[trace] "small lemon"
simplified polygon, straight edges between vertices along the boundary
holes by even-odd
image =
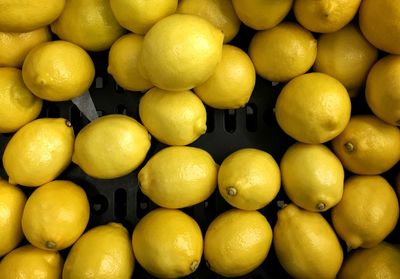
[[[63,270],[63,279],[76,279],[74,278],[87,279],[95,278],[98,279],[108,279],[112,278],[125,279],[130,279],[134,269],[134,257],[130,237],[127,230],[120,223],[111,223],[96,227],[83,234],[73,246],[70,251],[65,262]]]
[[[251,211],[236,209],[231,209],[221,214],[211,222],[206,232],[204,242],[204,256],[210,269],[219,274],[226,277],[233,277],[245,275],[260,266],[267,256],[272,242],[272,230],[267,220],[262,214],[257,211]]]
[[[331,215],[334,227],[339,236],[346,242],[348,248],[353,249],[360,247],[365,248],[369,248],[374,246],[381,242],[395,228],[399,215],[399,206],[395,191],[387,181],[382,176],[358,176],[356,175],[349,178],[345,181],[343,196],[341,201],[332,210]]]
[[[249,101],[255,85],[256,75],[253,63],[247,54],[237,47],[229,45],[224,45],[223,47],[221,60],[212,76],[204,83],[194,88],[195,93],[201,98],[203,102],[212,107],[219,109],[234,109],[242,107]]]
[[[36,247],[46,250],[62,250],[72,245],[81,235],[84,231],[89,220],[89,203],[85,192],[82,188],[70,181],[62,180],[55,180],[36,189],[29,197],[25,206],[22,218],[22,229],[28,241]]]
[[[47,118],[42,118],[33,121],[20,128],[12,137],[6,146],[3,156],[3,162],[4,168],[9,177],[10,184],[17,184],[34,187],[42,185],[53,180],[64,171],[70,163],[72,155],[74,142],[74,132],[70,122],[62,118],[57,119]]]
[[[201,231],[195,220],[181,211],[174,209],[169,209],[159,208],[152,211],[140,219],[133,232],[132,240],[134,255],[141,266],[152,275],[161,278],[176,278],[186,276],[194,272],[200,264],[203,250],[203,240]]]
[[[183,146],[173,146],[162,149],[154,155],[139,172],[138,178],[141,191],[154,202],[162,207],[171,208],[181,208],[191,206],[199,203],[205,200],[212,194],[216,187],[218,166],[209,153],[199,148]]]
[[[266,79],[271,81],[280,82],[287,81],[308,71],[314,63],[317,53],[317,40],[313,37],[312,33],[295,23],[289,22],[283,22],[275,27],[262,31],[257,32],[251,40],[249,48],[249,54],[254,64],[257,74]]]
[[[42,100],[36,97],[24,84],[21,71],[15,68],[5,67],[0,69],[0,133],[7,133],[14,132],[26,124],[38,117],[42,108]]]

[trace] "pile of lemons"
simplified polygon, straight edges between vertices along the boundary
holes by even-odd
[[[279,0],[146,0],[48,0],[26,1],[2,0],[0,4],[0,133],[12,134],[1,157],[8,179],[0,181],[0,279],[44,278],[119,278],[132,278],[135,261],[150,274],[160,278],[179,278],[195,272],[203,260],[214,273],[228,277],[247,275],[261,265],[273,249],[282,267],[294,278],[400,278],[400,247],[386,240],[399,220],[400,174],[396,182],[385,179],[386,173],[398,170],[400,151],[400,2],[391,0]],[[234,151],[218,165],[206,150],[189,146],[207,131],[207,107],[218,109],[239,109],[247,104],[255,87],[257,77],[284,84],[275,104],[276,120],[282,130],[296,141],[281,158],[274,158],[265,150],[246,148]],[[116,179],[137,170],[140,191],[160,207],[141,218],[131,234],[118,221],[87,230],[90,214],[89,200],[83,188],[74,181],[61,180],[59,176],[72,163],[78,165],[88,176],[99,179]],[[108,72],[123,89],[143,94],[138,105],[140,119],[116,114],[98,117],[75,135],[72,124],[68,119],[39,117],[44,102],[68,101],[85,94],[95,78],[95,65],[89,53],[108,50]],[[216,190],[233,208],[214,218],[204,233],[192,217],[180,210],[207,200]],[[288,200],[277,202],[280,209],[273,227],[259,210],[275,201],[280,190],[287,194]],[[242,24],[254,30],[246,51],[229,42],[234,39]],[[365,98],[371,113],[358,115],[352,113],[353,98]],[[168,146],[149,156],[152,138]],[[62,258],[60,251],[69,248],[69,254]],[[30,243],[20,247],[23,237]]]

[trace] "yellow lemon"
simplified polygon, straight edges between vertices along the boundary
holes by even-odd
[[[241,23],[233,7],[231,0],[180,0],[177,10],[178,13],[198,15],[208,20],[212,23],[218,28],[222,30],[224,34],[224,43],[231,41],[235,37],[239,30],[240,24]]]
[[[63,11],[58,19],[51,24],[51,29],[59,38],[76,44],[89,51],[101,51],[110,48],[114,41],[116,40],[126,32],[119,24],[112,13],[109,0],[87,0],[83,1],[79,0],[68,0]]]
[[[350,118],[351,110],[351,103],[350,98],[346,89],[339,81],[323,73],[308,73],[295,78],[285,85],[278,97],[275,107],[276,118],[280,127],[289,135],[298,141],[306,143],[324,143],[334,138],[344,130]]]
[[[258,30],[262,30],[271,28],[277,25],[284,19],[291,9],[293,0],[254,0],[250,1],[236,0],[232,0],[233,5],[236,12],[241,21],[248,26],[254,29]]]
[[[0,240],[1,238],[0,247],[0,257],[5,255],[18,246],[23,237],[21,222],[22,215],[26,200],[25,194],[17,187],[9,184],[5,180],[0,179]]]
[[[139,112],[142,123],[155,138],[164,143],[170,145],[186,145],[193,142],[206,132],[206,109],[199,97],[189,90],[183,91],[167,91],[155,87],[146,92],[139,102]]]
[[[121,115],[106,115],[95,120],[83,128],[76,137],[75,146],[72,161],[77,164],[87,174],[95,178],[108,179],[119,177],[128,174],[139,166],[143,161],[151,145],[150,136],[145,128],[137,121],[129,116]]]
[[[55,180],[38,188],[31,194],[26,203],[22,218],[22,229],[28,241],[36,247],[46,250],[62,250],[72,245],[81,235],[84,231],[89,220],[90,209],[88,200],[84,190],[80,187],[72,182],[64,180]]]
[[[34,187],[42,185],[53,180],[64,171],[66,167],[70,164],[73,150],[74,140],[74,132],[70,122],[62,118],[57,119],[47,118],[41,118],[33,121],[27,124],[16,132],[6,146],[3,156],[3,162],[4,168],[8,175],[10,184],[17,184]]]
[[[257,74],[266,79],[271,81],[280,82],[287,81],[308,71],[314,63],[317,53],[317,40],[313,37],[312,33],[295,23],[289,22],[283,22],[275,27],[262,31],[257,32],[251,40],[249,48],[249,54],[254,64]]]
[[[36,97],[24,84],[21,71],[15,68],[5,67],[0,69],[0,133],[7,133],[14,132],[24,125],[37,118],[41,111],[42,107],[42,100]]]
[[[31,245],[25,245],[14,250],[4,257],[0,264],[0,277],[3,279],[50,279],[61,278],[61,276],[63,265],[63,260],[60,254],[56,251],[48,251],[37,248]]]
[[[345,168],[356,174],[371,175],[380,174],[392,168],[400,159],[400,130],[396,127],[388,124],[373,115],[353,115],[344,131],[332,141],[332,145],[333,149],[342,162]]]
[[[215,272],[223,276],[230,277],[242,276],[256,269],[266,258],[270,249],[272,238],[272,230],[267,220],[262,214],[257,211],[251,211],[236,209],[232,209],[221,214],[211,222],[206,232],[204,242],[204,256],[210,269]]]
[[[361,0],[295,0],[293,8],[297,21],[307,29],[313,32],[325,33],[334,32],[340,29],[349,23],[353,19],[357,12],[361,2]]]
[[[199,203],[205,200],[212,194],[216,187],[218,166],[209,153],[199,148],[183,146],[173,146],[162,149],[154,155],[139,172],[138,178],[141,191],[154,202],[162,207],[171,208],[181,208],[191,206]]]
[[[333,229],[320,213],[307,211],[299,208],[295,204],[290,204],[278,211],[278,219],[273,231],[274,235],[273,242],[276,254],[281,265],[293,278],[335,278],[341,266],[343,259],[343,252],[338,239]]]
[[[127,34],[118,39],[112,46],[109,52],[108,66],[107,70],[113,77],[119,85],[125,89],[133,91],[140,91],[148,89],[153,86],[150,82],[142,77],[138,68],[139,58],[139,54],[142,48],[143,36],[135,34]]]
[[[125,279],[130,279],[134,269],[134,257],[130,237],[127,230],[120,223],[108,223],[110,224],[98,226],[83,234],[73,246],[70,251],[65,262],[63,270],[63,279],[76,279],[74,278],[89,279],[93,278],[100,279],[108,279],[112,278]]]
[[[139,0],[110,0],[110,5],[113,13],[120,25],[129,30],[135,33],[140,34],[144,34],[157,22],[163,18],[174,13],[175,13],[178,4],[178,0],[145,0],[147,1]]]
[[[0,5],[0,31],[5,32],[27,32],[48,25],[59,17],[65,5],[66,0],[38,0],[34,1],[16,0],[3,0]]]
[[[65,41],[53,41],[40,44],[30,51],[25,60],[23,65],[22,72],[23,78],[26,85],[35,95],[43,99],[51,101],[63,101],[70,100],[83,94],[88,90],[94,78],[95,72],[94,64],[90,57],[83,49],[76,45]]]
[[[395,191],[387,181],[382,176],[355,176],[349,178],[345,181],[343,197],[339,204],[333,208],[331,215],[334,227],[339,236],[346,242],[348,248],[353,249],[360,247],[365,248],[369,248],[374,246],[381,242],[395,228],[399,215],[399,206]]]
[[[204,82],[212,75],[221,59],[223,39],[223,32],[206,20],[198,16],[192,15],[174,14],[162,19],[153,26],[145,35],[139,62],[139,68],[144,77],[156,86],[165,90],[180,91],[190,89],[199,85]]]
[[[321,144],[312,144],[296,143],[288,148],[283,156],[280,164],[284,189],[289,198],[297,205],[309,211],[325,211],[336,205],[342,198],[344,182],[344,170],[340,161],[329,148]]]
[[[314,66],[315,71],[326,73],[340,81],[347,89],[351,97],[356,96],[361,87],[363,87],[369,71],[372,66],[378,58],[378,50],[366,40],[355,25],[350,24],[335,32],[323,34],[318,38],[318,44],[317,57]]]
[[[18,33],[0,32],[0,66],[21,67],[26,56],[31,49],[42,42],[51,41],[51,34],[47,26],[35,30],[22,33]]]
[[[271,155],[264,151],[252,148],[245,148],[234,152],[224,159],[218,171],[218,183],[219,191],[222,196],[228,203],[237,208],[247,210],[256,210],[264,207],[268,204],[275,198],[279,191],[281,183],[279,166]]]
[[[242,107],[247,103],[250,98],[254,88],[256,79],[256,75],[253,63],[247,54],[237,47],[229,45],[224,45],[223,47],[221,60],[212,76],[204,83],[194,88],[195,93],[201,98],[203,102],[212,107],[219,109],[234,109]]]
[[[132,238],[133,249],[136,259],[142,267],[152,275],[161,278],[176,278],[186,276],[194,272],[200,264],[203,250],[203,240],[201,231],[195,220],[181,211],[174,209],[157,208],[146,215],[139,221],[134,230]]]

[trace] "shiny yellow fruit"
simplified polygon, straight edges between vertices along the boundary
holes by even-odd
[[[193,88],[204,82],[212,75],[221,59],[223,39],[223,32],[206,20],[198,16],[192,15],[174,14],[163,19],[156,23],[146,34],[144,40],[140,57],[139,68],[144,77],[156,86],[164,90],[181,91]]]
[[[144,94],[139,103],[139,112],[142,123],[155,138],[164,143],[170,145],[186,145],[193,142],[206,132],[206,109],[199,97],[189,90],[181,91],[167,91],[154,87]]]
[[[72,182],[64,180],[55,180],[38,188],[31,194],[26,203],[22,218],[22,229],[28,241],[33,245],[41,249],[48,250],[61,250],[70,246],[81,236],[85,229],[89,220],[90,209],[88,199],[83,189]]]
[[[186,276],[194,272],[200,264],[203,248],[203,240],[201,231],[195,220],[181,211],[172,209],[157,208],[146,215],[139,221],[134,230],[132,238],[133,249],[136,259],[143,268],[152,275],[161,278],[176,278]]]
[[[120,25],[132,32],[143,35],[157,22],[163,18],[174,13],[175,13],[178,4],[178,0],[110,0],[110,5],[113,13]]]
[[[0,69],[0,133],[7,133],[14,132],[24,125],[37,118],[41,111],[42,107],[42,100],[36,97],[24,84],[21,71],[15,68],[5,67]]]
[[[361,0],[295,0],[293,8],[296,19],[299,23],[312,32],[325,33],[334,32],[340,29],[349,23],[353,19],[357,12],[361,2]]]
[[[65,262],[63,270],[63,279],[89,279],[93,278],[100,279],[130,279],[134,269],[134,257],[130,237],[127,230],[120,223],[111,223],[96,227],[83,234],[71,249]]]
[[[107,70],[122,88],[133,91],[143,91],[154,86],[147,80],[142,77],[138,69],[139,55],[142,48],[143,36],[135,34],[127,34],[118,39],[112,46],[109,52],[108,62],[108,66]]]
[[[287,272],[294,278],[335,278],[341,266],[343,259],[343,252],[338,239],[333,229],[320,213],[307,211],[299,208],[293,204],[289,204],[278,212],[278,219],[273,231],[274,235],[273,241],[276,254],[280,263]]]
[[[206,82],[194,88],[195,93],[201,98],[204,103],[214,108],[221,109],[234,109],[242,107],[249,101],[255,85],[256,75],[254,66],[250,58],[244,51],[237,47],[229,45],[223,45],[222,57],[213,74]]]
[[[37,248],[31,245],[25,245],[14,250],[4,257],[0,263],[0,278],[5,279],[60,279],[63,266],[63,260],[60,254],[56,251],[48,251]]]
[[[278,97],[275,107],[276,118],[280,127],[289,135],[298,141],[306,143],[324,143],[334,138],[344,130],[350,118],[351,110],[351,102],[346,88],[337,80],[323,73],[308,73],[295,78],[285,85]]]
[[[332,145],[333,149],[342,162],[345,168],[356,174],[371,175],[380,174],[392,168],[400,159],[400,130],[396,127],[388,124],[373,115],[353,115],[344,131],[332,141]]]
[[[74,140],[74,132],[70,122],[62,118],[55,119],[51,118],[41,118],[28,123],[16,132],[6,146],[2,159],[5,171],[8,173],[10,184],[17,184],[34,187],[42,185],[53,180],[64,171],[66,167],[70,164],[73,150]]]
[[[224,159],[218,171],[218,183],[219,191],[222,196],[228,203],[237,208],[247,210],[257,210],[264,207],[268,204],[275,198],[279,191],[281,183],[279,166],[271,155],[264,151],[252,148],[245,148],[234,152]]]
[[[288,22],[283,22],[275,27],[267,30],[257,32],[251,40],[249,48],[249,54],[254,64],[257,74],[266,79],[271,81],[280,82],[287,81],[308,71],[314,63],[317,53],[317,40],[313,37],[312,33],[302,27],[296,23]]]
[[[257,30],[261,30],[268,29],[274,27],[280,23],[286,16],[289,12],[292,6],[293,0],[254,0],[250,1],[236,0],[232,0],[233,5],[236,12],[241,21],[246,25],[252,28]]]
[[[59,40],[40,44],[30,51],[25,60],[23,65],[22,72],[23,78],[26,85],[35,95],[43,99],[51,101],[63,101],[70,100],[83,94],[88,90],[94,78],[95,72],[95,68],[93,62],[88,54],[83,49],[76,45],[68,42]]]
[[[47,26],[35,30],[22,33],[18,33],[0,32],[0,66],[17,67],[21,67],[26,56],[31,49],[40,43],[52,40],[51,39],[51,34]]]
[[[151,144],[150,140],[151,138],[146,129],[137,121],[129,116],[121,115],[108,115],[96,119],[82,129],[76,137],[75,146],[72,161],[77,164],[87,174],[95,178],[108,179],[114,178],[126,175],[135,169],[143,162]]]
[[[344,191],[342,199],[337,206],[334,207],[331,213],[333,224],[337,233],[346,243],[349,249],[355,249],[359,247],[366,248],[372,247],[384,240],[389,233],[395,228],[399,215],[399,204],[394,190],[388,182],[381,176],[355,176],[348,178],[345,182]]]
[[[204,256],[210,269],[215,272],[223,276],[230,277],[242,276],[254,270],[264,261],[268,254],[272,240],[272,230],[267,220],[262,214],[257,211],[249,211],[237,209],[232,209],[221,214],[211,222],[206,232],[204,242]]]
[[[215,190],[217,183],[217,178],[218,166],[209,153],[199,148],[183,146],[173,146],[165,148],[154,155],[139,172],[138,178],[141,191],[153,201],[160,206],[167,208],[181,208],[191,206],[199,203],[207,199]]]
[[[37,0],[33,1],[19,0],[2,0],[0,5],[0,32],[28,32],[48,25],[59,17],[65,5],[66,0]]]
[[[10,185],[5,181],[0,179],[0,240],[1,238],[0,247],[0,257],[5,255],[17,247],[23,237],[21,222],[22,215],[26,200],[25,194],[19,188],[14,185]]]
[[[322,72],[327,74],[335,78],[343,84],[347,89],[351,97],[356,96],[361,87],[363,87],[369,71],[372,66],[378,58],[378,50],[366,40],[355,25],[350,24],[333,33],[322,34],[318,39],[318,46],[317,57],[314,66],[315,71]]]
[[[87,0],[83,1],[79,0],[68,0],[63,11],[58,19],[51,24],[51,29],[59,38],[76,44],[89,51],[101,51],[110,48],[114,41],[115,41],[126,32],[119,24],[112,13],[109,0]]]
[[[241,23],[233,7],[231,0],[180,0],[177,10],[177,13],[198,15],[206,19],[216,26],[217,28],[221,29],[224,34],[224,43],[231,41],[235,37],[239,30],[240,24]]]

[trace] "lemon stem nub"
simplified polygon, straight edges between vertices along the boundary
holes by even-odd
[[[193,261],[190,267],[190,270],[193,272],[198,268],[199,264],[199,262],[197,261]]]
[[[326,206],[325,204],[321,202],[322,203],[318,203],[316,207],[317,207],[318,210],[323,210],[327,207]]]
[[[65,123],[67,127],[72,127],[72,123],[68,120],[66,120]]]
[[[353,152],[354,150],[354,145],[350,142],[348,142],[344,144],[344,147],[347,152]]]
[[[278,200],[277,202],[277,206],[281,209],[283,209],[288,205],[282,200]]]
[[[56,243],[55,243],[51,241],[47,241],[46,243],[46,247],[49,249],[54,249],[56,247]]]
[[[229,186],[231,187],[227,187],[226,190],[228,195],[231,196],[236,196],[237,194],[237,189],[235,187]]]

